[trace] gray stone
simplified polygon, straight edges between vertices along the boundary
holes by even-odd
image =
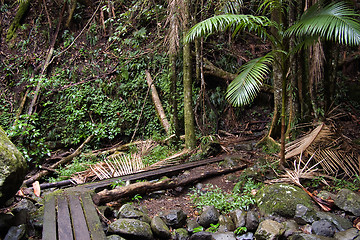
[[[235,226],[234,222],[232,221],[231,217],[224,215],[220,215],[219,220],[219,225],[218,232],[225,232],[234,231],[236,229]]]
[[[312,209],[310,209],[302,204],[297,204],[294,218],[297,223],[300,224],[304,225],[305,224],[310,223],[310,224],[319,219],[319,218],[316,214],[315,210],[311,208]]]
[[[211,225],[209,224],[215,224],[218,222],[220,214],[217,209],[213,206],[208,206],[199,217],[198,222],[200,225],[206,228],[207,228]]]
[[[166,225],[171,227],[174,228],[179,228],[183,226],[186,222],[187,216],[183,211],[182,209],[173,209],[175,210],[170,210],[165,212],[165,213],[160,214],[161,219],[165,222]]]
[[[141,211],[137,208],[130,204],[124,204],[119,210],[115,217],[118,218],[123,218],[136,219],[145,222],[149,224],[151,223],[151,219],[148,215]]]
[[[6,135],[2,128],[0,126],[0,206],[3,206],[7,200],[11,199],[16,193],[19,189],[23,182],[25,176],[27,172],[27,164],[21,153],[19,151]]]
[[[313,208],[314,204],[308,194],[300,188],[292,185],[286,184],[275,184],[271,185],[266,185],[261,189],[258,192],[255,197],[256,197],[257,206],[259,207],[260,213],[270,215],[280,216],[289,218],[294,217],[296,209],[297,204],[301,204],[305,206],[310,209]]]
[[[109,235],[111,236],[107,236],[107,240],[126,240],[126,239],[118,235]]]
[[[212,235],[212,233],[208,232],[200,231],[202,232],[199,232],[195,233],[190,236],[189,240],[213,240]]]
[[[212,235],[212,239],[215,240],[236,240],[235,235],[233,232],[226,232],[222,233],[213,233]]]
[[[344,231],[350,228],[352,228],[352,224],[349,220],[335,214],[328,212],[317,212],[316,216],[317,215],[321,220],[326,220],[334,224],[338,231]]]
[[[124,237],[124,238],[144,240],[152,240],[153,238],[153,233],[152,233],[150,225],[148,223],[135,219],[127,219],[123,218],[125,219],[119,219],[113,222],[109,225],[108,232],[118,234]]]
[[[334,200],[336,198],[336,194],[334,194],[330,192],[323,190],[321,190],[317,195],[317,197],[319,197],[326,200],[329,199]]]
[[[255,210],[251,210],[247,212],[246,219],[246,227],[248,231],[254,231],[258,228],[259,224],[259,213]]]
[[[326,220],[320,220],[312,223],[312,231],[315,235],[319,235],[329,237],[333,237],[335,233],[336,229],[336,227],[330,222]]]
[[[22,225],[14,226],[11,227],[5,237],[4,240],[18,240],[22,239],[25,234],[26,230],[26,227],[23,223]]]
[[[168,227],[164,222],[159,216],[154,216],[151,222],[151,228],[154,234],[158,237],[162,239],[170,239],[171,235],[170,229]]]
[[[300,232],[299,227],[296,221],[294,220],[288,220],[284,222],[283,223],[283,224],[285,228],[284,234],[282,235],[287,238],[297,232]]]
[[[185,240],[189,239],[189,235],[188,231],[184,228],[179,228],[175,230],[175,240]]]
[[[189,219],[187,221],[187,231],[190,233],[192,233],[195,228],[200,227],[200,226],[195,220]]]
[[[284,232],[285,229],[283,224],[277,222],[270,219],[266,219],[268,220],[265,220],[260,223],[258,228],[255,233],[255,238],[258,240],[275,240],[279,238]]]
[[[246,233],[236,237],[236,240],[254,240],[254,234],[252,232],[248,232]]]
[[[351,191],[347,189],[341,189],[336,196],[336,198],[334,200],[336,206],[345,211],[349,212],[358,217],[360,216],[360,195]]]
[[[334,238],[330,238],[328,237],[322,236],[311,234],[306,234],[303,233],[299,234],[295,234],[289,237],[288,239],[291,240],[334,240]]]
[[[354,228],[351,228],[345,231],[336,232],[334,236],[335,239],[340,240],[360,240],[360,231],[358,229]]]
[[[246,223],[246,212],[242,210],[238,209],[235,210],[231,212],[230,211],[230,216],[231,216],[236,228],[240,227],[244,227]]]

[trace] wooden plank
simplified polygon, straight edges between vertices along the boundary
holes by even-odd
[[[69,213],[68,202],[65,195],[59,195],[58,198],[58,205],[57,203],[58,209],[58,217],[57,215],[58,221],[58,234],[59,240],[70,240],[74,239],[73,236],[71,221],[70,215]]]
[[[86,221],[79,197],[78,195],[70,194],[68,196],[69,201],[70,211],[72,217],[72,221],[75,239],[78,240],[91,240]]]
[[[101,223],[90,194],[81,194],[82,204],[83,202],[83,208],[85,215],[86,220],[88,225],[88,229],[90,233],[91,237],[91,239],[96,240],[105,240],[107,239]]]
[[[52,194],[45,197],[44,210],[43,228],[42,235],[42,239],[45,240],[53,240],[57,239],[56,222],[56,200],[55,195]]]

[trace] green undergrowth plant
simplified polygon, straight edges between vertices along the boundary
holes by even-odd
[[[213,206],[220,211],[224,213],[227,213],[233,210],[238,209],[247,210],[255,203],[255,199],[251,192],[252,190],[260,187],[260,184],[256,184],[251,180],[249,180],[242,189],[238,188],[229,193],[225,192],[220,188],[211,184],[207,184],[205,188],[201,190],[193,188],[189,194],[190,199],[192,199],[194,203],[197,208],[201,209],[205,206]]]

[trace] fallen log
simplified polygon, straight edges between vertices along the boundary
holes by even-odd
[[[50,171],[48,170],[53,170],[60,166],[60,165],[65,164],[69,162],[74,158],[80,154],[86,143],[90,142],[94,135],[92,135],[88,137],[73,153],[68,156],[65,157],[56,163],[52,165],[45,170],[43,170],[39,172],[33,176],[23,182],[23,184],[27,185],[27,186],[32,184],[34,182],[42,177],[46,176]]]
[[[108,202],[115,201],[120,199],[138,194],[146,194],[151,192],[160,190],[173,189],[180,186],[185,186],[196,182],[203,179],[233,172],[246,168],[246,164],[242,164],[235,167],[218,170],[203,172],[195,175],[191,177],[185,175],[181,175],[173,180],[168,178],[158,182],[139,182],[123,187],[110,190],[106,189],[98,193],[93,196],[93,200],[95,204],[100,205]]]

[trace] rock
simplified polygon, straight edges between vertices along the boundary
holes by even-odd
[[[297,204],[301,204],[305,206],[311,210],[314,206],[312,201],[308,194],[300,188],[292,185],[286,184],[275,184],[271,185],[266,185],[261,189],[260,189],[256,195],[256,201],[259,208],[261,214],[274,215],[291,218],[295,216],[296,208]]]
[[[220,214],[217,209],[213,206],[208,206],[199,217],[198,222],[200,225],[206,228],[207,228],[211,225],[209,224],[215,224],[218,222]]]
[[[189,234],[187,230],[183,228],[179,228],[175,230],[175,240],[185,240],[189,239]]]
[[[351,228],[347,230],[346,231],[336,232],[334,236],[335,239],[340,240],[360,240],[360,231],[355,228]]]
[[[219,225],[218,232],[225,232],[234,231],[236,229],[235,226],[234,222],[232,221],[231,217],[223,215],[220,215],[219,220]]]
[[[107,218],[113,218],[115,216],[114,211],[110,208],[112,207],[106,206],[99,206],[97,207],[101,214],[105,216]]]
[[[229,168],[234,167],[238,165],[238,162],[232,158],[230,157],[225,157],[223,161],[222,163],[221,161],[221,165],[224,167],[225,167]]]
[[[319,197],[326,200],[329,199],[330,199],[334,200],[336,197],[336,195],[330,192],[323,190],[321,190],[317,195],[317,197]]]
[[[161,219],[165,222],[166,225],[171,227],[174,228],[179,228],[183,226],[186,222],[187,216],[183,211],[182,209],[174,209],[176,210],[171,210],[167,211],[164,213],[160,214]]]
[[[290,240],[333,240],[333,238],[311,234],[306,234],[303,233],[299,234],[295,234],[288,238]]]
[[[256,240],[273,240],[277,239],[283,234],[285,229],[283,224],[282,226],[282,224],[272,220],[268,219],[263,221],[259,224],[259,226],[257,230],[256,229],[255,236]]]
[[[326,220],[334,224],[338,231],[344,231],[348,229],[352,228],[352,224],[349,220],[342,217],[329,212],[317,212],[316,214],[318,218],[322,220]]]
[[[215,142],[210,142],[201,147],[202,149],[202,156],[205,157],[209,157],[218,155],[222,150],[221,146],[219,142],[213,141]]]
[[[3,206],[7,200],[11,199],[16,193],[19,189],[23,182],[25,176],[27,172],[27,164],[21,153],[19,151],[6,135],[2,128],[0,126],[0,206]]]
[[[22,224],[23,225],[13,226],[11,227],[5,237],[4,240],[18,240],[22,239],[25,234],[26,230],[26,225]]]
[[[284,222],[283,223],[283,224],[285,228],[285,230],[283,236],[287,238],[297,232],[300,232],[299,227],[296,221],[294,220],[288,220]]]
[[[127,240],[118,235],[109,235],[111,236],[107,236],[107,240]]]
[[[251,210],[247,212],[246,219],[246,225],[245,225],[248,231],[254,231],[258,228],[259,224],[259,213],[255,210]]]
[[[195,228],[200,227],[200,226],[195,220],[189,219],[187,221],[187,231],[190,233],[192,233]]]
[[[14,215],[10,214],[0,213],[0,236],[1,236],[5,235],[10,227],[11,227],[14,220]]]
[[[230,212],[230,216],[231,216],[236,228],[240,227],[244,227],[246,223],[246,212],[242,210],[238,209],[235,210]]]
[[[145,222],[149,224],[151,223],[151,219],[148,215],[141,211],[137,208],[130,204],[124,204],[119,210],[115,217],[118,218],[123,218],[136,219]]]
[[[192,234],[190,238],[188,239],[191,240],[213,240],[212,235],[212,233],[208,232],[200,231],[202,232],[199,232]]]
[[[124,237],[124,238],[144,240],[152,240],[153,238],[153,233],[152,233],[150,225],[148,223],[135,219],[128,219],[122,218],[124,219],[119,219],[113,222],[109,225],[108,232],[118,234]]]
[[[334,225],[330,222],[326,220],[319,220],[312,223],[312,231],[315,235],[319,235],[328,237],[332,237],[335,233],[336,229]]]
[[[310,209],[302,204],[297,204],[294,218],[297,223],[300,224],[304,225],[305,224],[310,223],[310,224],[317,220],[319,220],[319,218],[316,214],[315,210],[314,209]]]
[[[254,240],[254,234],[251,232],[247,232],[249,233],[246,233],[236,237],[236,240]]]
[[[165,225],[164,221],[158,216],[153,217],[153,218],[151,222],[151,228],[154,234],[160,238],[163,239],[169,239],[171,238],[171,234],[170,230],[166,224]]]
[[[347,189],[341,189],[337,194],[334,200],[336,206],[345,211],[349,212],[358,217],[360,216],[360,195],[353,192]]]
[[[227,232],[223,233],[213,233],[212,235],[212,239],[215,240],[236,240],[235,235],[233,232]]]

